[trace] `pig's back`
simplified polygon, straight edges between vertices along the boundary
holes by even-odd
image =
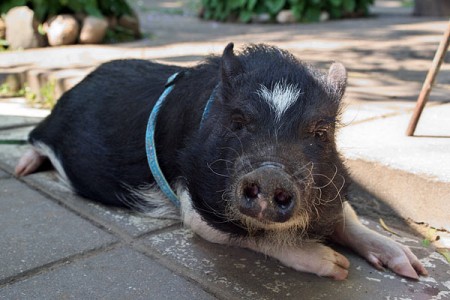
[[[31,132],[29,139],[32,144],[42,143],[49,147],[60,162],[73,188],[81,195],[102,202],[119,206],[123,205],[120,195],[126,192],[125,186],[133,187],[152,182],[153,180],[147,165],[145,150],[145,133],[147,121],[152,107],[164,89],[165,82],[170,75],[181,70],[180,67],[163,65],[141,60],[120,60],[104,64],[90,74],[80,83],[61,97],[51,114]]]

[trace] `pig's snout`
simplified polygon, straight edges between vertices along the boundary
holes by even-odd
[[[238,210],[243,214],[263,222],[276,222],[280,223],[288,221],[292,216],[297,203],[300,196],[290,176],[280,167],[276,164],[265,164],[241,177],[237,185],[236,192]]]

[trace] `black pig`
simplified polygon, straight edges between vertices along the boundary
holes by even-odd
[[[164,65],[142,60],[125,60],[106,63],[89,75],[80,83],[62,96],[51,114],[31,132],[29,139],[34,148],[23,156],[16,168],[17,175],[25,175],[36,170],[47,157],[78,194],[102,203],[133,208],[158,217],[180,217],[184,224],[209,241],[246,247],[276,258],[286,265],[295,269],[341,280],[347,278],[349,263],[346,258],[320,242],[327,238],[350,247],[380,269],[385,266],[406,277],[417,278],[427,272],[409,249],[364,227],[345,198],[349,181],[347,172],[336,150],[335,132],[340,106],[346,84],[346,71],[342,64],[334,63],[325,76],[281,49],[262,45],[249,46],[236,56],[230,43],[221,57],[212,56],[193,68]],[[162,173],[151,173],[148,163],[155,165],[155,160]],[[164,186],[164,178],[170,185]]]

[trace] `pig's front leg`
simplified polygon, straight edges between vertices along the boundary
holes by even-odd
[[[347,258],[330,248],[318,242],[305,242],[300,246],[274,246],[268,242],[262,241],[257,242],[253,239],[249,238],[231,238],[228,234],[222,233],[210,227],[203,221],[196,219],[189,224],[192,230],[207,240],[214,243],[225,244],[246,248],[272,257],[278,260],[283,264],[296,270],[315,274],[321,276],[330,277],[336,280],[343,280],[347,278],[350,264]]]
[[[241,241],[240,246],[251,249],[255,251],[260,252],[277,259],[283,264],[296,270],[315,274],[321,276],[330,277],[336,280],[343,280],[347,278],[350,264],[347,258],[330,248],[318,242],[305,242],[300,246],[291,246],[275,247],[272,245],[266,245],[260,242],[256,243],[250,240]]]
[[[342,280],[346,278],[348,274],[349,262],[345,257],[328,247],[317,242],[304,242],[302,246],[274,246],[268,241],[261,241],[255,242],[255,240],[250,238],[233,238],[228,234],[215,229],[208,225],[192,207],[191,198],[187,190],[181,188],[177,191],[181,202],[181,212],[183,223],[200,236],[209,241],[215,243],[237,246],[247,248],[275,258],[282,262],[285,265],[293,268],[299,271],[309,272],[322,276],[331,277],[338,280]]]
[[[420,275],[427,275],[427,271],[409,248],[394,241],[371,230],[360,223],[355,212],[348,202],[345,202],[343,210],[343,220],[336,228],[332,238],[337,242],[352,249],[366,259],[378,269],[382,270],[384,265],[398,274],[409,278],[418,279]]]

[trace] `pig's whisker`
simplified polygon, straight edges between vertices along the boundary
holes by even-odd
[[[303,166],[293,174],[294,179],[295,178],[300,175],[302,175],[305,171],[308,172],[307,176],[305,176],[305,179],[310,177],[312,174],[313,164],[311,161]],[[312,167],[309,167],[310,166]]]
[[[314,174],[314,176],[322,176],[329,180],[328,183],[322,186],[316,186],[312,188],[315,189],[319,191],[319,196],[315,198],[319,201],[318,205],[324,204],[332,202],[338,198],[342,206],[343,202],[341,194],[346,182],[345,177],[337,173],[337,167],[335,164],[336,172],[334,173],[332,179],[327,176],[323,174]],[[325,188],[331,185],[336,190],[336,194],[334,198],[328,199],[326,200],[322,198],[322,189]],[[339,187],[335,184],[334,179],[338,176],[342,179],[342,183],[340,187]],[[313,205],[317,205],[316,201],[314,201]]]
[[[236,158],[240,157],[242,154],[240,153],[235,149],[231,147],[221,147],[217,149],[224,150],[228,149],[232,151],[236,154]]]
[[[316,188],[324,188],[328,186],[333,183],[333,181],[338,173],[338,170],[336,165],[334,165],[335,167],[335,171],[331,179],[327,176],[323,174],[318,173],[316,174],[311,174],[314,176],[320,176],[324,177],[330,181],[324,185]]]
[[[227,166],[226,169],[228,172],[228,174],[223,174],[219,173],[212,168],[213,165],[219,162],[222,162],[231,163],[230,161],[222,159],[218,159],[211,163],[207,163],[207,167],[216,175],[223,177],[229,178],[230,176],[229,172],[229,168]]]
[[[203,204],[208,208],[206,209],[198,207],[196,209],[200,211],[205,211],[203,212],[211,213],[216,216],[220,218],[226,219],[222,222],[218,222],[220,223],[224,223],[229,221],[229,217],[225,213],[221,213],[219,212],[215,209],[210,206],[207,202],[203,201]]]

